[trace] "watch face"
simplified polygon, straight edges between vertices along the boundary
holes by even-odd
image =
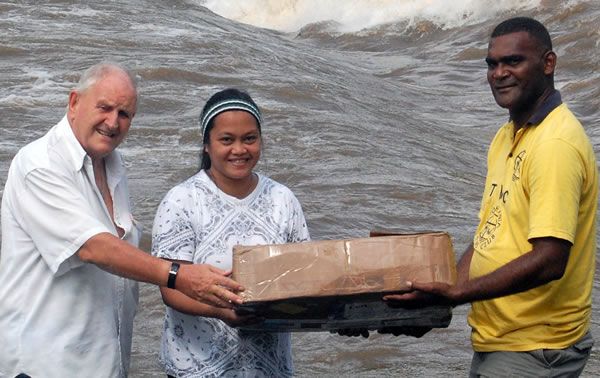
[[[171,265],[168,278],[167,285],[168,288],[174,289],[175,285],[175,282],[177,275],[178,270],[180,265],[178,263],[174,262]]]

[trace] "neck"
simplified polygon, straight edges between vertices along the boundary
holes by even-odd
[[[517,131],[525,126],[529,120],[542,105],[551,94],[555,88],[547,87],[542,93],[532,104],[532,105],[524,109],[513,110],[509,111],[510,117],[513,122],[515,135]]]
[[[215,173],[212,169],[205,170],[209,177],[221,191],[231,196],[241,199],[246,197],[256,188],[258,181],[258,176],[253,173],[246,177],[238,179],[231,179]]]
[[[105,176],[105,162],[104,158],[91,158],[93,170],[95,175],[98,176],[98,174]]]

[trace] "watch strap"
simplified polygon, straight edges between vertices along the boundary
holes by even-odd
[[[167,283],[167,287],[171,289],[175,289],[175,283],[180,265],[180,264],[176,262],[172,262],[169,272],[168,280]]]

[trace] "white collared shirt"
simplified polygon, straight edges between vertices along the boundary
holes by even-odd
[[[75,252],[94,235],[105,232],[118,234],[95,183],[91,160],[75,137],[65,117],[44,136],[21,149],[11,163],[2,200],[1,216],[2,230],[2,250],[0,261],[0,376],[13,376],[22,372],[34,377],[126,377],[129,363],[133,322],[138,298],[137,283],[106,272],[94,265],[83,263]],[[140,234],[131,214],[125,169],[120,154],[115,151],[106,158],[107,179],[113,201],[115,223],[126,231],[123,239],[137,246]]]

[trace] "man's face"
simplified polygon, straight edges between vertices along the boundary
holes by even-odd
[[[498,105],[509,110],[511,114],[527,112],[536,106],[536,102],[548,87],[547,75],[553,74],[554,66],[546,64],[548,52],[541,49],[538,41],[527,32],[517,32],[492,38],[489,44],[486,60],[488,67],[487,78],[494,97]]]
[[[69,98],[68,120],[75,135],[82,147],[92,159],[104,158],[120,144],[127,134],[136,110],[136,91],[125,73],[118,71],[113,71],[99,79],[83,92],[71,91]]]

